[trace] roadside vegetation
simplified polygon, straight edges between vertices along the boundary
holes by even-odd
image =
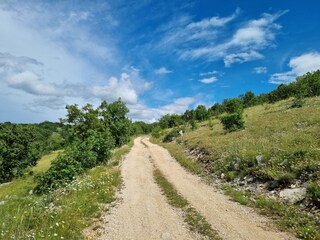
[[[108,164],[103,166],[98,166],[77,177],[63,187],[41,195],[33,194],[32,189],[36,184],[32,176],[26,176],[22,178],[13,180],[11,183],[0,186],[0,239],[84,239],[83,230],[89,226],[100,217],[103,212],[108,210],[108,204],[115,200],[115,193],[119,187],[121,181],[120,174],[120,170],[115,166],[120,160],[130,149],[133,143],[132,140],[129,144],[115,150],[113,156]],[[57,156],[59,152],[55,152],[43,157],[33,169],[34,172],[43,172],[49,168],[50,164]]]
[[[159,186],[164,194],[167,198],[170,205],[181,210],[183,212],[185,221],[190,229],[190,230],[202,235],[206,239],[215,240],[219,240],[221,239],[218,234],[205,219],[196,209],[192,208],[186,199],[181,195],[177,191],[174,187],[163,175],[160,170],[156,169],[154,172],[154,175],[156,182]]]
[[[162,141],[161,145],[167,148],[174,157],[187,169],[195,174],[205,175],[219,185],[226,184],[225,192],[239,203],[257,208],[262,212],[276,219],[279,227],[294,232],[299,238],[310,239],[319,239],[320,233],[320,217],[319,213],[320,205],[320,134],[320,70],[300,77],[294,82],[288,85],[280,85],[275,91],[257,96],[249,92],[234,99],[227,99],[220,104],[216,104],[207,110],[207,115],[201,107],[202,116],[206,116],[203,120],[197,119],[199,108],[188,110],[183,114],[170,118],[170,114],[159,120],[159,126],[166,124],[166,128],[160,129],[158,138],[154,137],[153,141]],[[240,115],[232,119],[231,115]],[[192,127],[195,120],[197,127]],[[177,120],[172,123],[172,119],[181,119]]]

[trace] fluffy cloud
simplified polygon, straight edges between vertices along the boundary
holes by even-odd
[[[162,67],[160,68],[155,70],[155,73],[159,75],[162,75],[172,73],[172,71],[165,68],[166,67]]]
[[[183,113],[186,109],[188,109],[190,105],[195,103],[196,99],[195,97],[183,97],[185,98],[180,98],[174,99],[172,103],[157,107],[158,108],[149,108],[146,106],[142,104],[129,105],[127,106],[131,109],[130,110],[129,116],[137,121],[154,122],[161,118],[163,115],[168,114],[172,114],[174,113],[179,114]]]
[[[207,78],[205,78],[198,81],[205,84],[209,84],[217,81],[218,80],[214,75],[213,77]]]
[[[295,80],[297,76],[300,76],[308,72],[312,72],[317,70],[320,69],[320,53],[316,52],[312,52],[310,53],[306,53],[291,59],[290,60],[288,65],[291,69],[290,71],[279,73],[272,74],[271,78],[269,79],[269,83],[278,84],[282,84],[282,83],[286,84],[291,82]]]
[[[262,74],[267,73],[267,67],[255,67],[254,70],[254,72],[258,74]]]

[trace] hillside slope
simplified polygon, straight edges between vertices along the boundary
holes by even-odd
[[[319,236],[319,228],[313,226],[319,225],[320,189],[320,97],[306,98],[302,108],[292,108],[292,98],[272,104],[265,104],[245,109],[244,113],[245,129],[239,131],[228,133],[224,131],[219,119],[215,118],[209,121],[199,123],[199,128],[193,131],[187,127],[183,136],[176,138],[174,143],[180,143],[180,153],[173,144],[164,144],[176,158],[182,157],[181,148],[189,158],[189,164],[183,159],[182,164],[193,171],[208,176],[219,184],[227,183],[231,185],[230,191],[242,190],[252,199],[251,195],[259,196],[261,195],[295,205],[309,213],[313,213],[308,220],[304,218],[303,223],[293,218],[290,223],[286,222],[286,228],[300,228],[294,231],[300,236],[309,239],[317,239],[311,236]],[[195,166],[200,163],[201,171]]]

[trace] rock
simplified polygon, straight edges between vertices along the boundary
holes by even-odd
[[[292,204],[302,201],[306,196],[307,194],[307,189],[303,187],[301,188],[287,189],[281,190],[279,194],[280,198],[281,198],[286,202]]]
[[[222,173],[221,174],[220,178],[223,179],[224,179],[225,175],[226,174]]]
[[[5,201],[0,201],[0,206],[1,206],[5,204]]]
[[[271,181],[268,185],[268,189],[271,190],[272,190],[280,186],[279,182],[277,181]]]
[[[249,184],[253,183],[255,181],[255,177],[253,176],[247,176],[245,180],[246,183]]]
[[[264,159],[262,155],[258,155],[257,157],[256,155],[256,161],[258,165],[263,165],[264,163]]]
[[[171,234],[167,232],[163,232],[162,234],[161,232],[161,239],[171,239]]]
[[[306,123],[304,122],[298,122],[294,124],[298,127],[300,127],[306,125]]]
[[[280,166],[284,166],[285,165],[289,162],[288,159],[284,159],[280,164]]]

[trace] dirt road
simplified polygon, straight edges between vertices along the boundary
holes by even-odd
[[[160,190],[153,179],[153,165],[151,162],[148,151],[141,143],[139,138],[137,138],[132,149],[123,162],[121,168],[124,187],[120,196],[122,200],[119,205],[112,209],[111,214],[105,216],[104,223],[104,229],[102,229],[102,235],[97,239],[124,240],[129,239],[136,240],[171,239],[196,239],[185,226],[181,213],[175,211],[166,201],[165,197],[161,194]]]
[[[122,191],[122,202],[112,210],[111,214],[105,217],[105,224],[102,235],[99,239],[194,239],[198,237],[188,231],[181,215],[169,206],[153,179],[153,166],[150,159],[154,162],[155,166],[160,169],[165,176],[188,201],[194,207],[199,211],[219,234],[224,239],[266,240],[291,239],[296,239],[285,233],[279,232],[270,227],[268,220],[257,214],[251,209],[240,205],[231,201],[224,195],[218,192],[211,186],[204,184],[199,178],[185,171],[170,155],[166,150],[159,146],[149,142],[148,138],[136,138],[134,146],[123,162],[122,167],[122,175],[124,183],[124,187]],[[141,142],[148,146],[146,148]]]

